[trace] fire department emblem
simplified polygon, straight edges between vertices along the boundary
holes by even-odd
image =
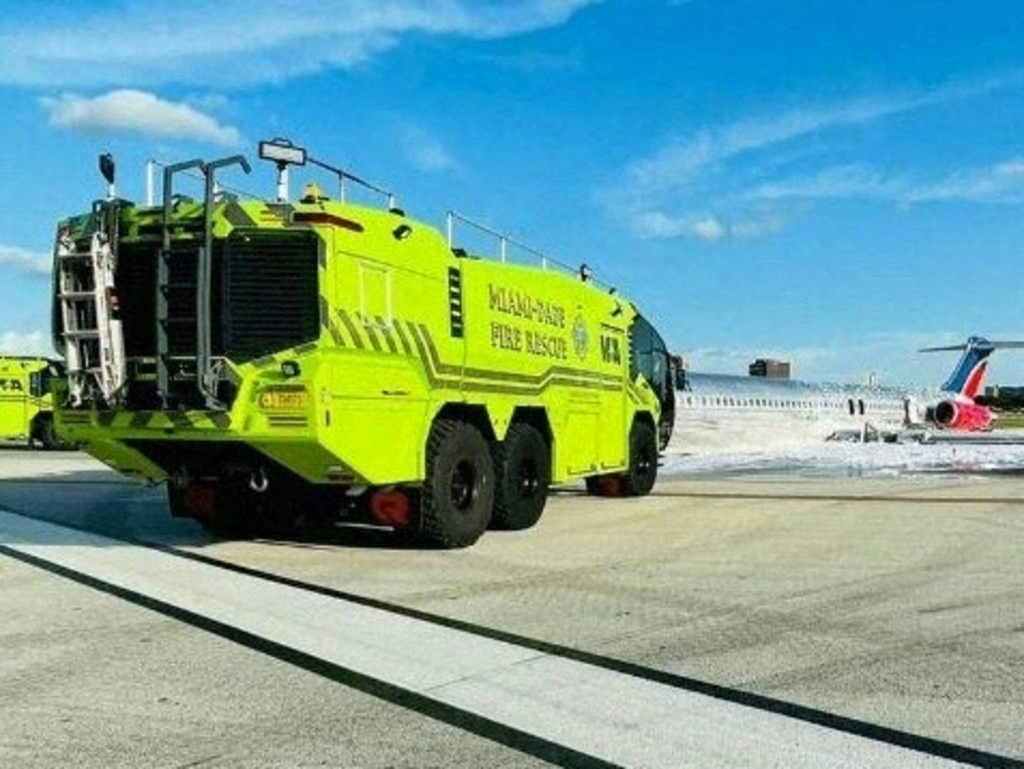
[[[587,354],[589,346],[589,335],[582,314],[577,314],[574,325],[572,334],[575,352],[581,360],[585,358]]]

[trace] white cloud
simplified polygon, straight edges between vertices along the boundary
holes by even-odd
[[[524,0],[501,4],[480,0],[348,0],[316,4],[300,4],[286,0],[261,3],[257,9],[245,0],[226,0],[213,4],[186,0],[176,3],[129,1],[112,10],[93,11],[76,8],[71,12],[39,13],[37,27],[27,27],[23,21],[0,23],[0,82],[20,85],[70,87],[180,83],[208,84],[213,79],[221,85],[279,81],[326,69],[355,67],[399,43],[404,34],[448,35],[482,39],[508,37],[563,24],[580,10],[601,0]]]
[[[401,149],[413,165],[421,171],[431,173],[451,170],[457,167],[456,161],[444,146],[441,141],[418,126],[406,126],[400,131],[399,140]]]
[[[159,137],[196,140],[229,146],[237,145],[241,139],[239,132],[233,127],[220,125],[215,119],[196,110],[186,104],[166,101],[149,92],[124,89],[111,91],[91,99],[75,94],[64,94],[57,98],[44,98],[40,101],[49,113],[50,125],[85,132],[100,131],[134,132]]]
[[[779,232],[784,226],[786,220],[780,215],[773,213],[759,215],[753,212],[748,217],[727,221],[713,215],[697,215],[685,214],[676,216],[660,211],[639,212],[630,224],[634,233],[643,238],[674,238],[689,237],[711,242],[715,242],[727,238],[748,239],[761,237]]]
[[[805,176],[796,176],[765,182],[746,191],[743,196],[751,200],[775,201],[793,198],[801,199],[882,198],[894,199],[900,197],[903,185],[891,179],[886,179],[879,173],[863,165],[841,165],[822,169]]]
[[[782,230],[788,221],[781,213],[768,213],[732,223],[729,229],[729,234],[733,237],[743,239],[754,239],[776,234]]]
[[[0,245],[0,265],[11,267],[22,273],[50,275],[52,267],[52,255],[32,252],[20,247]]]
[[[704,240],[717,240],[725,234],[725,229],[721,223],[714,217],[707,217],[696,222],[693,226],[693,233]]]
[[[909,204],[948,201],[987,203],[1018,203],[1024,201],[1024,158],[1012,158],[981,168],[955,172],[932,181],[914,180],[903,177],[888,176],[862,165],[826,168],[807,176],[796,176],[763,183],[744,192],[744,197],[749,200],[776,201],[791,199],[815,200],[832,199],[867,199]]]
[[[716,240],[727,234],[726,228],[718,219],[711,215],[691,215],[677,216],[658,210],[638,211],[631,223],[633,231],[642,237],[653,238],[695,237],[710,241]]]
[[[984,168],[952,175],[936,182],[921,184],[908,188],[901,198],[910,203],[945,201],[956,200],[978,202],[1009,202],[1014,203],[1024,201],[1024,157],[1017,157]]]
[[[625,173],[640,195],[682,189],[696,178],[737,158],[763,151],[809,136],[844,127],[865,123],[922,106],[936,98],[907,98],[863,99],[825,107],[797,109],[775,116],[754,120],[741,121],[715,129],[707,129],[692,137],[675,139],[650,158],[633,163]]]
[[[1024,157],[1006,160],[986,168],[959,171],[928,181],[920,171],[882,172],[866,162],[838,163],[833,159],[848,145],[855,146],[854,133],[859,127],[938,104],[967,99],[1020,81],[1019,75],[967,84],[955,84],[920,94],[855,99],[842,103],[788,110],[774,115],[707,128],[687,136],[673,138],[649,156],[632,162],[618,175],[625,181],[598,195],[598,201],[640,237],[669,238],[695,238],[713,242],[729,238],[756,238],[776,233],[811,203],[824,200],[868,199],[904,204],[952,200],[978,202],[1017,202],[1024,199]]]
[[[37,330],[28,332],[7,331],[0,335],[0,347],[6,355],[29,355],[45,357],[55,357],[49,333]]]

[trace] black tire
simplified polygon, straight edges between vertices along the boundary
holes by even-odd
[[[196,519],[207,533],[213,537],[220,539],[237,540],[253,539],[260,535],[255,524],[248,520],[218,508],[208,514],[197,517]]]
[[[549,449],[542,435],[529,424],[517,423],[510,427],[505,439],[495,450],[496,492],[491,527],[496,529],[523,530],[534,526],[541,516],[545,506],[551,479],[551,462]]]
[[[471,425],[461,421],[438,419],[432,427],[426,449],[426,476],[421,497],[420,515],[421,519],[420,538],[424,543],[445,548],[459,548],[472,545],[490,525],[494,505],[495,485],[495,472],[488,444],[478,430]]]
[[[624,476],[625,493],[629,496],[644,496],[650,493],[656,481],[658,465],[658,449],[657,437],[653,427],[646,422],[636,421],[632,426],[629,439],[629,467]]]
[[[224,539],[247,539],[257,536],[258,528],[251,511],[243,512],[243,506],[234,501],[235,494],[242,494],[242,489],[232,488],[231,484],[220,482],[209,482],[209,493],[213,495],[212,503],[198,508],[193,508],[190,499],[191,490],[187,488],[180,488],[168,481],[167,488],[169,508],[172,516],[192,518],[198,522],[209,535]]]
[[[261,507],[253,505],[245,492],[234,489],[231,484],[218,484],[216,501],[212,509],[195,518],[208,533],[217,538],[243,540],[274,535],[266,529],[264,511]]]
[[[31,431],[31,441],[36,441],[46,450],[55,450],[61,447],[61,443],[56,435],[52,414],[46,413],[41,413],[34,419]]]
[[[169,479],[166,484],[169,511],[172,517],[179,518],[194,518],[195,514],[190,510],[186,500],[186,493],[185,489],[180,487]]]

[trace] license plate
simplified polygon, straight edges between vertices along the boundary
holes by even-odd
[[[306,390],[279,390],[275,389],[262,391],[259,396],[259,406],[265,410],[286,411],[301,411],[306,409],[308,405],[308,394]]]

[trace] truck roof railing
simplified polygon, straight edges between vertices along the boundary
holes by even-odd
[[[276,164],[278,171],[278,187],[277,200],[285,203],[288,199],[288,171],[291,165],[313,165],[328,171],[335,175],[338,181],[338,200],[345,204],[348,182],[383,197],[387,210],[398,213],[403,213],[399,207],[395,193],[346,170],[310,156],[304,148],[296,146],[290,140],[279,138],[259,142],[259,156],[263,159]],[[573,266],[560,261],[509,236],[453,210],[449,210],[446,215],[446,230],[448,247],[455,252],[460,250],[455,241],[455,224],[459,222],[496,240],[498,245],[498,257],[502,263],[509,261],[510,251],[522,252],[528,255],[544,269],[557,269],[613,292],[613,288],[595,279],[591,268],[586,264]],[[146,163],[147,205],[154,206],[154,190],[153,177],[156,166],[166,167],[164,163],[151,159]],[[215,192],[225,191],[241,197],[259,200],[267,198],[223,185],[217,182]],[[184,171],[188,175],[203,179],[203,174]]]
[[[304,164],[315,165],[334,174],[338,180],[338,201],[345,203],[350,182],[382,197],[389,211],[397,211],[397,197],[394,193],[343,169],[318,160],[306,155]],[[146,206],[151,207],[156,205],[156,173],[158,169],[162,170],[170,164],[151,158],[146,161]],[[218,181],[215,185],[215,194],[228,193],[244,199],[271,201],[266,196],[226,185]],[[182,174],[202,183],[205,177],[200,170],[183,170]],[[282,195],[287,199],[287,190],[282,191],[279,186],[279,203]]]
[[[305,148],[296,146],[288,139],[279,137],[259,143],[259,158],[275,163],[278,170],[278,201],[283,202],[288,199],[288,166],[311,164],[333,173],[339,181],[339,199],[342,203],[346,202],[346,182],[349,181],[383,197],[387,210],[400,212],[397,206],[397,199],[394,193],[364,179],[346,170],[320,160],[309,155]]]
[[[167,163],[151,158],[146,161],[145,168],[146,196],[146,207],[153,207],[157,205],[156,192],[156,172],[158,168],[162,173],[164,169],[175,164]],[[261,196],[241,189],[232,187],[215,180],[213,187],[214,194],[219,197],[224,192],[238,197],[254,200],[263,200]],[[184,169],[179,172],[181,176],[189,177],[202,185],[205,181],[205,176],[202,171],[194,169]]]
[[[338,179],[339,187],[339,199],[342,203],[346,202],[346,180],[351,182],[383,197],[388,211],[398,211],[397,198],[394,193],[345,170],[320,161],[308,156],[309,163],[334,173]]]
[[[455,226],[457,222],[464,224],[497,240],[498,244],[498,257],[502,263],[508,262],[510,249],[524,252],[540,262],[542,269],[549,269],[556,268],[578,277],[584,281],[594,282],[597,286],[603,285],[594,280],[591,268],[585,264],[574,267],[560,261],[513,238],[457,212],[449,210],[446,215],[446,230],[448,247],[454,251],[460,250],[455,241]]]

